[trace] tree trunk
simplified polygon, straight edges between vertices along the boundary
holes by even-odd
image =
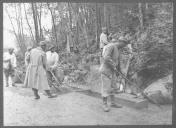
[[[78,23],[79,21],[78,21],[78,17],[76,18],[76,43],[79,44],[79,23]],[[76,14],[78,14],[79,13],[79,9],[78,6],[76,6]],[[77,15],[77,16],[79,16]]]
[[[100,13],[100,9],[98,5],[98,3],[96,3],[96,36],[97,48],[99,48],[99,44],[100,38],[99,39],[101,28],[101,20]]]
[[[74,43],[74,39],[72,38],[73,34],[72,27],[72,20],[71,7],[70,3],[68,1],[67,5],[68,3],[68,14],[69,12],[68,17],[69,21],[68,25],[69,31],[68,33],[69,37],[68,35],[69,39],[69,46],[73,48],[74,49],[75,44]],[[72,53],[72,50],[71,51]]]
[[[139,14],[140,26],[141,30],[143,30],[144,24],[143,12],[142,7],[142,3],[140,3],[138,4]]]
[[[24,34],[22,32],[23,27],[22,29],[21,17],[20,12],[21,12],[20,9],[20,4],[16,4],[18,5],[17,7],[15,3],[15,10],[16,18],[15,18],[17,23],[18,29],[17,38],[18,36],[18,42],[19,40],[18,44],[23,54],[24,52],[25,54],[25,46],[23,42],[24,40]]]
[[[23,3],[24,7],[25,17],[30,31],[32,38],[33,42],[35,42],[34,36],[32,30],[31,26],[30,26],[29,22],[26,11],[25,3]]]
[[[32,10],[34,23],[35,31],[35,36],[36,44],[35,42],[36,46],[39,42],[39,38],[38,25],[36,14],[36,10],[37,11],[35,7],[35,4],[34,3],[30,4],[32,5]]]
[[[110,25],[110,9],[108,4],[106,4],[108,3],[104,4],[104,25],[109,31]]]
[[[70,4],[68,1],[68,5],[69,17],[69,22],[70,32],[72,29],[72,17]]]
[[[23,48],[24,50],[28,49],[26,48],[26,44],[24,43],[25,41],[25,37],[23,24],[23,20],[21,7],[21,3],[19,3],[19,7],[20,17],[19,23],[20,22],[21,33],[21,37],[22,41],[21,40]]]
[[[80,17],[83,22],[82,30],[84,34],[86,41],[86,48],[90,47],[89,46],[88,35],[88,31],[87,26],[84,20],[86,19],[86,18],[82,11],[78,14],[80,14]]]
[[[110,13],[111,15],[111,11],[110,6],[112,5],[107,5],[107,26],[108,30],[109,30],[111,26],[110,22],[111,23],[110,19],[111,17]]]
[[[42,7],[42,3],[41,3],[39,8],[39,12],[37,12],[37,16],[39,28],[39,35],[41,41],[43,38],[43,34],[41,24],[41,19]]]
[[[150,9],[149,8],[148,3],[146,3],[145,6],[146,10]]]
[[[47,3],[48,8],[51,14],[53,27],[54,31],[55,39],[55,44],[57,45],[58,42],[57,37],[57,32],[55,22],[54,16],[52,10],[49,5],[49,3]]]
[[[25,53],[24,49],[23,49],[20,41],[17,33],[16,33],[14,25],[11,17],[7,9],[5,9],[6,12],[8,16],[12,26],[14,35],[15,35],[17,42],[18,45],[24,56],[24,51]]]
[[[104,5],[104,25],[107,29],[108,27],[108,8],[106,2]]]

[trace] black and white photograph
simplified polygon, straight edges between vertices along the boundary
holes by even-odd
[[[3,2],[3,15],[2,19],[3,23],[3,60],[3,68],[2,72],[3,78],[3,126],[80,126],[137,125],[172,125],[173,81],[173,2],[129,2],[92,2],[81,1],[79,2],[70,1],[54,2],[45,1],[37,2],[21,2]]]

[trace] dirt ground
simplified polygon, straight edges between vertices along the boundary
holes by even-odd
[[[4,126],[42,126],[75,125],[152,125],[159,124],[163,125],[172,123],[172,106],[170,105],[162,106],[162,109],[161,109],[151,104],[150,103],[149,107],[141,110],[137,110],[129,107],[118,108],[112,108],[110,112],[103,112],[101,105],[102,101],[98,98],[93,97],[77,92],[67,89],[61,88],[61,92],[58,94],[57,98],[51,99],[48,98],[40,92],[41,100],[34,100],[32,90],[28,88],[14,87],[4,87]]]

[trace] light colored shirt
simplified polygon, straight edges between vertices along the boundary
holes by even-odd
[[[108,38],[106,34],[102,33],[101,32],[100,39],[100,48],[101,50],[104,46],[105,45],[109,43],[108,40]]]
[[[118,66],[119,62],[119,58],[120,52],[119,50],[127,45],[127,42],[123,43],[118,42],[116,43],[110,43],[105,46],[104,46],[102,54],[103,60],[103,61],[100,67],[100,72],[108,76],[112,75],[114,72],[113,66]]]
[[[27,51],[25,54],[25,65],[28,66],[29,64],[30,52]]]
[[[10,68],[9,67],[10,62],[13,68],[14,68],[18,65],[16,64],[17,62],[16,57],[14,53],[10,54],[11,53],[8,52],[4,53],[3,58],[4,62],[3,63],[3,68],[8,69],[6,68]],[[8,62],[8,60],[9,60],[9,61]]]
[[[46,51],[47,65],[50,67],[55,68],[57,66],[59,59],[59,57],[57,53],[55,52],[48,51],[47,53]]]

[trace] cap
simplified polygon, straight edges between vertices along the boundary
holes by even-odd
[[[106,27],[102,27],[102,31],[107,31],[107,28]]]
[[[55,47],[52,43],[49,48],[50,51],[52,48],[56,48]]]
[[[117,42],[117,41],[114,37],[112,40],[113,43]]]
[[[32,49],[32,46],[28,46],[27,49],[28,51]]]
[[[46,42],[44,41],[40,41],[39,45],[42,46],[46,45]]]
[[[14,50],[14,48],[12,47],[7,48],[10,50]]]
[[[119,39],[121,41],[126,41],[126,39],[122,36],[120,36]]]

